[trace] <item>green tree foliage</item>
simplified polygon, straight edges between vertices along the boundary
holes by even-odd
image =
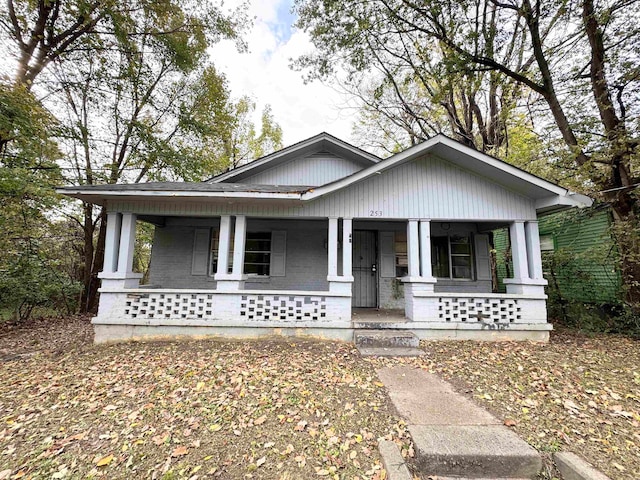
[[[61,256],[52,255],[51,233],[54,229],[54,224],[47,213],[58,201],[51,188],[62,182],[61,172],[56,162],[62,154],[49,136],[58,126],[54,118],[44,109],[26,87],[4,80],[0,84],[0,136],[3,140],[0,149],[0,253],[0,314],[10,313],[15,319],[21,319],[30,315],[35,307],[44,306],[67,307],[71,309],[75,306],[77,289],[71,277],[60,269]]]
[[[232,103],[231,107],[231,114],[232,122],[229,129],[222,135],[223,145],[223,157],[228,169],[235,168],[249,161],[260,157],[282,148],[282,130],[271,113],[271,108],[268,104],[262,112],[261,121],[261,128],[259,134],[252,118],[256,105],[249,97],[245,96]]]
[[[64,126],[61,148],[65,151],[70,184],[126,183],[172,180],[199,180],[223,168],[224,162],[218,150],[211,148],[221,132],[227,131],[232,120],[228,110],[229,95],[224,79],[207,60],[207,49],[213,41],[223,37],[237,38],[231,19],[225,19],[215,6],[204,4],[204,10],[192,10],[170,1],[143,3],[140,9],[124,9],[112,17],[115,27],[112,34],[96,34],[85,37],[81,44],[87,47],[76,52],[68,52],[64,60],[55,62],[50,78],[60,89],[60,95],[52,95],[52,101],[58,101],[65,113],[61,121]],[[82,308],[91,311],[96,307],[98,282],[97,273],[102,270],[106,229],[106,210],[85,204],[81,221],[85,239]]]
[[[230,98],[225,78],[209,63],[207,49],[222,38],[235,40],[240,51],[245,47],[239,35],[247,22],[242,9],[226,14],[220,5],[198,0],[185,3],[172,0],[77,1],[45,0],[10,0],[0,16],[3,38],[9,41],[15,55],[15,71],[12,79],[2,84],[2,115],[0,127],[0,145],[3,165],[0,177],[3,205],[19,197],[21,204],[2,217],[3,224],[18,228],[21,213],[31,223],[18,235],[35,245],[39,226],[47,225],[46,219],[67,216],[73,229],[83,237],[82,247],[70,243],[71,255],[80,255],[83,260],[74,273],[84,284],[81,306],[88,311],[96,308],[97,274],[102,268],[106,227],[106,209],[84,204],[81,212],[76,212],[74,204],[60,205],[51,188],[66,183],[83,184],[176,180],[201,180],[229,167],[228,140],[249,121],[244,117],[236,119],[236,105]],[[244,141],[252,144],[246,151],[262,151],[281,141],[281,129],[268,114],[262,136],[240,136],[237,148],[244,148]],[[4,272],[13,275],[28,268],[16,269],[17,263],[7,262]],[[44,259],[35,249],[25,265],[34,266],[33,258]],[[141,254],[137,260],[143,269],[146,261]],[[23,244],[15,252],[24,252]]]

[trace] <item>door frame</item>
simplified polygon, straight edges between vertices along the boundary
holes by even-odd
[[[379,244],[379,231],[370,229],[354,229],[352,235],[353,240],[352,247],[352,255],[355,260],[355,251],[356,237],[355,232],[365,232],[370,233],[373,239],[374,249],[374,255],[373,257],[376,268],[373,285],[374,285],[374,305],[369,307],[357,307],[354,305],[355,301],[355,274],[354,277],[354,286],[352,290],[353,292],[351,304],[353,308],[379,308],[379,301],[380,297],[379,293],[380,275],[380,262],[379,255],[380,257]]]

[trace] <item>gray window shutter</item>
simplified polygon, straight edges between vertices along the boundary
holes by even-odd
[[[395,232],[380,232],[380,275],[384,278],[396,278],[395,257]]]
[[[491,280],[490,252],[489,251],[489,236],[486,234],[476,234],[474,236],[476,268],[476,275],[478,280]]]
[[[194,233],[193,251],[192,260],[192,275],[206,275],[208,270],[209,249],[210,241],[210,229],[206,228],[195,228]]]
[[[286,231],[273,231],[271,239],[271,251],[270,272],[270,276],[281,277],[285,277],[286,265]]]

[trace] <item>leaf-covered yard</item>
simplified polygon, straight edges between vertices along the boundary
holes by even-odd
[[[563,331],[553,333],[550,345],[522,343],[422,342],[427,354],[419,359],[362,359],[350,344],[293,340],[237,341],[210,340],[134,343],[93,347],[91,327],[86,319],[74,318],[61,321],[37,322],[18,328],[0,330],[0,478],[261,478],[384,478],[376,446],[379,436],[406,440],[405,426],[394,414],[373,369],[386,364],[408,363],[440,374],[501,418],[543,454],[562,449],[574,451],[616,479],[640,479],[640,342],[617,336],[586,336]]]
[[[361,360],[350,344],[301,341],[230,342],[217,340],[121,344],[108,346],[91,346],[91,327],[85,319],[36,324],[3,333],[0,343],[0,372],[3,380],[0,389],[0,478],[147,478],[332,478],[381,478],[383,474],[377,449],[378,437],[404,435],[404,427],[391,412],[386,395],[371,365]]]

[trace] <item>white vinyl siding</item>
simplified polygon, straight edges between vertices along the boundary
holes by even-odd
[[[229,205],[228,200],[197,202],[163,201],[146,201],[140,202],[114,201],[111,210],[116,211],[135,211],[141,214],[203,216],[218,216],[222,214],[240,214],[255,217],[289,218],[294,217],[314,217],[318,218],[339,217],[389,219],[428,218],[435,221],[439,219],[450,221],[463,220],[511,221],[515,219],[536,219],[536,214],[534,201],[488,179],[474,174],[437,157],[430,156],[399,166],[316,200],[297,205],[267,204],[259,202]]]
[[[250,184],[281,185],[292,185],[321,186],[343,178],[363,169],[363,165],[334,155],[330,153],[319,153],[307,157],[296,159],[244,178],[239,182]]]

